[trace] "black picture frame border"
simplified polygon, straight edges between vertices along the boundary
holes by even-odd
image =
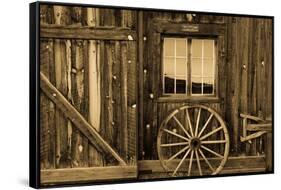
[[[76,3],[56,2],[44,1],[37,1],[29,4],[29,58],[30,62],[29,67],[29,186],[37,189],[42,188],[69,187],[81,186],[98,185],[145,182],[174,180],[191,179],[200,179],[207,178],[228,177],[268,174],[274,174],[275,170],[274,157],[275,148],[274,115],[274,96],[274,56],[275,52],[274,45],[275,30],[274,23],[275,17],[268,15],[258,15],[244,14],[198,11],[168,9],[164,9],[141,7],[131,7],[107,5],[86,4]],[[218,16],[233,16],[238,17],[261,18],[267,18],[272,20],[272,151],[272,171],[256,172],[237,174],[224,174],[213,176],[182,177],[172,178],[142,179],[135,179],[108,181],[96,182],[56,184],[49,186],[42,186],[40,183],[40,5],[57,5],[74,7],[75,6],[99,8],[107,8],[131,10],[155,11],[164,12],[171,12],[195,14],[210,14]]]

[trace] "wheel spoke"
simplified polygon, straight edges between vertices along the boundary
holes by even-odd
[[[208,141],[201,141],[201,144],[217,144],[226,143],[226,140],[212,140]]]
[[[208,119],[201,130],[198,136],[199,138],[201,135],[204,131],[206,127],[207,127],[213,116],[213,112],[209,117]]]
[[[185,147],[171,157],[166,161],[166,163],[170,162],[172,160],[182,153],[190,147],[188,146]]]
[[[203,145],[201,145],[202,148],[211,153],[217,156],[218,157],[223,158],[223,156],[212,150]]]
[[[184,156],[174,171],[172,175],[174,176],[176,173],[178,169],[179,169],[183,162],[186,158],[188,155],[190,151],[190,149],[189,149]]]
[[[167,129],[164,129],[162,130],[168,133],[178,137],[187,141],[189,141],[189,139],[185,137],[174,132]]]
[[[200,149],[198,150],[201,155],[209,167],[213,173],[215,172],[214,168],[212,166],[203,153]]]
[[[189,133],[188,133],[184,127],[180,122],[174,115],[173,118],[184,132],[190,139],[191,137]]]
[[[189,166],[188,171],[188,176],[190,176],[191,172],[192,164],[194,152],[194,150],[192,150],[190,158]]]
[[[188,142],[181,142],[177,143],[173,143],[163,144],[159,145],[162,147],[166,147],[177,146],[186,145],[190,143]]]
[[[189,114],[188,109],[184,110],[186,111],[186,118],[188,122],[188,124],[191,134],[191,136],[194,136],[192,127],[190,118]]]
[[[198,132],[199,125],[201,112],[201,108],[199,108],[199,112],[198,112],[196,124],[195,131],[195,136],[197,136]]]
[[[197,150],[195,150],[196,160],[197,160],[197,164],[199,171],[200,176],[202,176],[202,172],[200,163],[199,156]]]
[[[212,135],[222,129],[223,129],[223,126],[220,126],[220,127],[208,133],[199,139],[201,140],[201,141]]]

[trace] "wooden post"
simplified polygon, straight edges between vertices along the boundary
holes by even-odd
[[[89,123],[94,126],[97,131],[100,131],[100,127],[101,103],[101,90],[100,86],[101,82],[101,74],[100,51],[100,44],[95,40],[89,40],[88,52],[89,68]],[[99,9],[91,8],[87,8],[87,24],[90,26],[98,26],[99,24]],[[90,148],[89,151],[90,157],[95,160],[92,161],[93,165],[101,165],[102,163],[102,158],[100,154],[93,148]]]
[[[58,89],[60,89],[61,85],[61,49],[60,45],[61,41],[57,39],[56,39],[54,43],[54,47],[55,57],[54,55],[55,61],[54,59],[55,65],[55,84]],[[56,144],[55,152],[56,150],[56,167],[58,167],[60,162],[61,154],[61,143],[60,138],[61,134],[60,127],[59,127],[61,123],[60,122],[61,117],[60,116],[60,112],[57,108],[55,111],[55,112],[56,136],[56,141],[55,146]],[[60,6],[54,6],[54,12],[55,24],[60,25],[61,23],[61,17],[62,7]]]
[[[143,30],[143,13],[142,11],[138,11],[138,68],[137,66],[138,72],[138,97],[137,101],[138,113],[138,134],[137,138],[138,142],[138,150],[140,150],[139,154],[140,153],[143,151],[143,132],[144,134],[143,127],[143,88],[144,90],[143,85],[143,37],[144,39]],[[141,156],[141,154],[138,155]]]
[[[272,151],[273,151],[272,146],[272,131],[269,131],[266,136],[266,142],[267,140],[266,147],[266,169],[268,172],[272,172],[273,159],[272,154],[273,156]]]

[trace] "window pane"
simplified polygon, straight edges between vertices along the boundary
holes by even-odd
[[[165,76],[164,81],[165,79],[164,84],[165,82],[164,90],[165,88],[164,92],[167,93],[174,93],[174,84],[175,86],[174,82],[175,78],[171,76]]]
[[[164,58],[164,75],[175,75],[175,59],[173,58]]]
[[[206,57],[211,58],[213,58],[213,50],[214,40],[204,40],[204,55],[203,55],[206,59]]]
[[[202,60],[198,58],[194,58],[190,61],[192,62],[191,65],[191,75],[194,76],[200,76],[201,78],[202,74]]]
[[[176,56],[182,56],[186,57],[187,51],[187,45],[186,47],[187,40],[185,39],[176,39]]]
[[[191,82],[192,80],[192,94],[202,94],[202,78],[200,77],[192,77]]]
[[[204,59],[203,64],[203,77],[214,77],[214,60],[212,59]]]
[[[172,38],[168,39],[170,38],[165,38],[164,41],[164,56],[175,56],[175,39],[170,39]]]
[[[213,78],[203,78],[203,94],[213,94]]]
[[[176,79],[176,92],[177,94],[186,93],[186,76],[177,76]]]
[[[185,76],[187,72],[187,63],[186,59],[182,58],[178,58],[177,60],[176,58],[176,75],[183,75]]]
[[[191,48],[192,57],[202,57],[202,40],[193,39],[192,41]]]

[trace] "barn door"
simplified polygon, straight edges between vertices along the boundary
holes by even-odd
[[[40,40],[40,85],[41,93],[40,97],[41,145],[41,185],[47,185],[63,183],[86,182],[119,179],[131,179],[137,177],[136,144],[136,60],[136,32],[127,27],[97,27],[91,24],[97,15],[97,9],[70,9],[78,14],[85,12],[89,26],[82,26],[78,25],[66,26],[64,17],[69,8],[58,6],[51,7],[41,5],[41,14],[46,15],[41,17]],[[49,24],[46,18],[51,8],[55,15],[55,25]]]

